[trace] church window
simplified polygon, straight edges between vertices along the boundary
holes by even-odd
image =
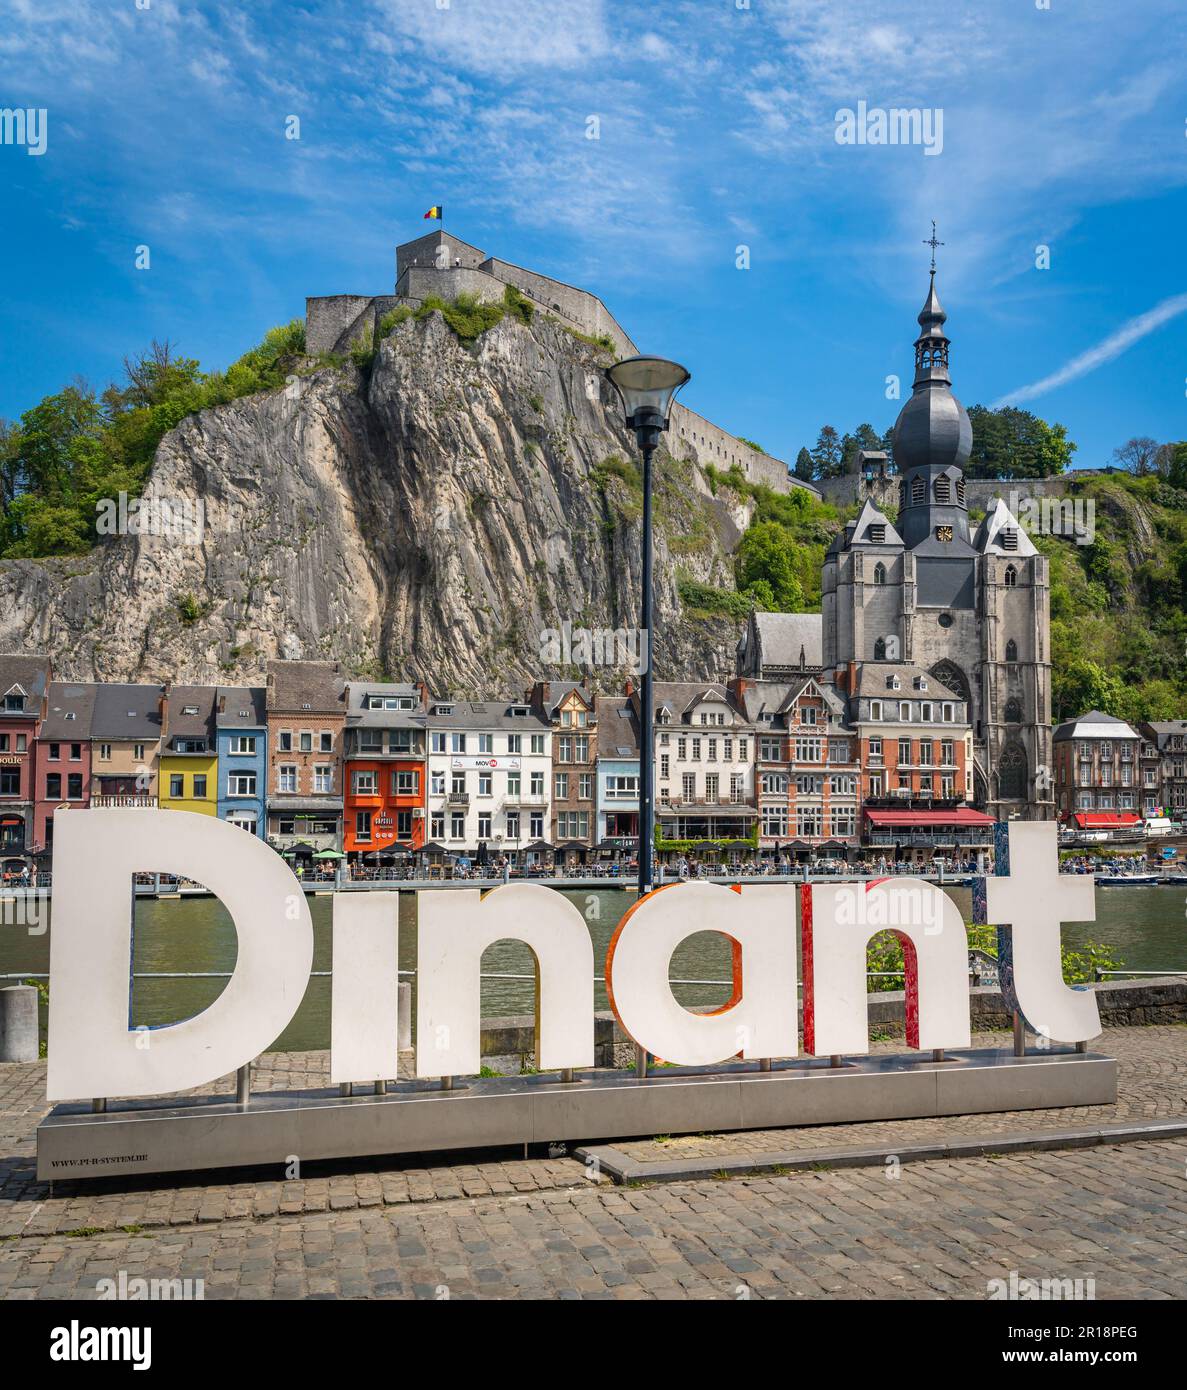
[[[938,663],[930,669],[931,676],[939,683],[954,693],[963,701],[968,702],[970,698],[970,691],[968,682],[962,670],[952,661],[945,660]]]
[[[951,480],[947,475],[941,474],[934,481],[934,498],[937,503],[946,504],[951,501]]]
[[[884,661],[886,658],[886,644],[884,638],[879,638],[875,640],[874,649],[874,661]]]
[[[911,486],[911,498],[913,506],[920,504],[925,500],[926,486],[924,479],[921,475],[917,475],[912,479]]]
[[[1025,750],[1017,740],[1012,740],[1003,747],[998,766],[998,778],[999,796],[1006,800],[1024,799],[1027,794],[1028,769]]]
[[[884,565],[880,562],[875,565],[873,573],[873,581],[876,586],[881,586],[885,584],[886,580],[886,570]]]
[[[1006,567],[1004,575],[1004,583],[1006,587],[1015,587],[1017,583],[1017,572],[1014,566],[1010,565]]]
[[[1015,697],[1012,697],[1006,701],[1005,712],[1005,719],[1007,723],[1020,723],[1022,720],[1022,710],[1020,700]]]
[[[1005,660],[1010,663],[1018,662],[1018,650],[1016,641],[1011,638],[1006,642],[1005,656]]]

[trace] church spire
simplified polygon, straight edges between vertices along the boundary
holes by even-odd
[[[936,238],[936,224],[933,219],[931,237],[923,242],[932,249],[928,297],[917,319],[922,332],[915,342],[915,387],[933,381],[952,385],[948,370],[950,341],[943,332],[947,316],[939,300],[935,285],[936,266],[935,253],[937,247],[945,244]]]
[[[949,372],[949,340],[944,330],[947,316],[936,291],[935,248],[940,245],[933,222],[932,237],[924,242],[933,248],[928,294],[918,318],[920,332],[915,344],[915,376],[912,394],[904,404],[894,427],[893,456],[901,481],[899,530],[908,549],[915,550],[925,546],[939,553],[953,554],[953,547],[968,550],[968,523],[962,470],[971,453],[972,433],[967,413],[952,393]]]

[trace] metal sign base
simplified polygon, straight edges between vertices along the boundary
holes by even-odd
[[[547,1075],[466,1081],[447,1091],[430,1082],[401,1083],[380,1094],[345,1096],[330,1090],[254,1093],[248,1105],[195,1095],[162,1109],[159,1100],[120,1102],[97,1114],[88,1104],[59,1105],[37,1128],[38,1178],[57,1181],[254,1166],[283,1169],[292,1163],[477,1149],[557,1141],[584,1142],[661,1134],[715,1132],[1106,1104],[1117,1101],[1117,1063],[1097,1054],[1052,1050],[1019,1057],[1006,1050],[948,1052],[941,1061],[924,1054],[866,1057],[830,1066],[828,1058],[775,1061],[767,1071],[756,1061],[709,1069],[655,1069],[641,1079],[632,1072],[589,1072],[568,1083]]]

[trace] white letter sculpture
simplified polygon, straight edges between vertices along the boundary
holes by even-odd
[[[273,1043],[291,1020],[305,993],[313,956],[313,924],[299,883],[277,853],[262,841],[215,817],[171,810],[98,808],[55,815],[47,1099],[52,1100],[159,1095],[199,1086],[249,1062]],[[149,1046],[138,1045],[145,1035],[129,1026],[129,991],[132,951],[133,873],[152,870],[198,880],[221,900],[236,927],[238,947],[235,969],[218,999],[197,1016],[148,1032]]]
[[[882,930],[891,930],[902,944],[904,957],[906,1041],[911,1049],[966,1048],[971,1044],[968,981],[967,935],[958,909],[947,895],[931,884],[878,881],[866,883],[802,886],[801,924],[804,984],[804,1051],[817,1056],[868,1053],[867,941]]]
[[[1059,874],[1057,827],[1054,822],[1010,823],[1008,828],[1008,857],[1005,876],[991,876],[985,879],[987,922],[998,926],[998,947],[1001,988],[1007,1007],[1020,1013],[1034,1033],[1060,1042],[1084,1042],[1101,1034],[1096,994],[1090,989],[1068,986],[1062,975],[1060,922],[1095,920],[1095,877]]]
[[[739,1056],[747,1059],[797,1056],[797,986],[795,936],[795,888],[789,885],[747,885],[738,891],[707,883],[685,883],[655,890],[628,910],[611,941],[606,958],[606,985],[611,1005],[624,1031],[640,1046],[661,1059],[681,1065],[706,1065]],[[693,1014],[676,1002],[669,983],[669,966],[674,949],[687,937],[701,931],[717,931],[734,942],[734,994],[723,1008],[708,1014]]]
[[[365,893],[336,893],[333,903],[333,934],[330,1079],[332,1083],[389,1080],[398,1076],[398,980],[399,892],[369,891]]]
[[[536,957],[536,1066],[540,1071],[594,1065],[593,950],[588,926],[576,907],[560,894],[538,883],[505,884],[482,895],[479,890],[418,892],[417,1076],[424,1078],[477,1074],[481,1068],[480,971],[482,953],[495,941],[510,938],[526,943]]]

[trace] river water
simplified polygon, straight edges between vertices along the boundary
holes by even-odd
[[[1167,886],[1097,890],[1096,922],[1063,924],[1063,940],[1073,948],[1094,941],[1110,947],[1122,967],[1137,970],[1187,970],[1187,924],[1183,889]],[[215,898],[136,901],[134,959],[136,972],[230,972],[236,957],[235,934],[227,913]],[[716,984],[674,984],[675,996],[686,1006],[721,1004],[729,998],[727,943],[718,934],[701,933],[687,939],[672,957],[672,980],[709,980]],[[162,1026],[199,1013],[218,996],[226,981],[217,979],[136,979],[133,988],[132,1023]],[[323,976],[312,978],[298,1013],[275,1044],[280,1051],[325,1048],[329,1041],[330,979]],[[618,919],[635,900],[634,894],[611,888],[564,891],[588,922],[594,946],[596,975],[603,974],[605,952]],[[7,923],[0,924],[0,973],[48,971],[49,930],[33,935],[28,927]],[[482,1017],[532,1012],[534,988],[531,979],[486,978],[482,983]],[[526,947],[514,942],[499,942],[484,954],[483,971],[493,975],[531,975],[534,962]],[[308,898],[315,932],[314,972],[331,969],[331,897]],[[416,913],[414,893],[402,893],[400,911],[400,969],[413,971],[416,957]],[[968,889],[948,889],[967,922],[971,896]],[[607,1008],[604,983],[596,984],[596,1008]]]

